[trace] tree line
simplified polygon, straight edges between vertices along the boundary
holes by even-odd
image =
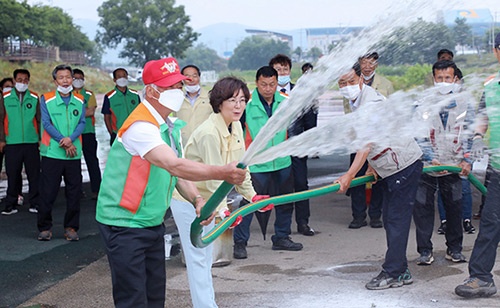
[[[72,17],[59,8],[42,5],[33,5],[13,0],[0,0],[0,40],[4,41],[10,39],[26,40],[38,46],[59,46],[61,50],[76,50],[86,52],[95,64],[99,64],[104,46],[111,48],[123,47],[119,56],[140,67],[150,60],[173,55],[182,63],[196,63],[204,70],[254,70],[263,65],[277,53],[287,54],[298,60],[316,61],[322,54],[320,49],[313,47],[305,54],[299,46],[293,52],[287,43],[255,36],[246,37],[235,49],[233,54],[229,60],[219,57],[216,51],[202,44],[194,45],[199,35],[188,24],[190,20],[182,5],[176,6],[175,0],[105,0],[98,9],[100,29],[95,40],[90,40],[73,21]],[[475,37],[465,19],[457,18],[453,27],[448,27],[444,23],[419,20],[409,23],[407,27],[395,28],[392,33],[372,47],[381,53],[380,63],[385,65],[426,64],[433,63],[436,51],[443,48],[454,50],[455,46],[474,46],[478,52],[488,49],[488,39],[491,35],[490,29],[483,37]],[[331,44],[331,50],[338,45]]]
[[[19,2],[12,0],[0,0],[0,42],[17,41],[23,41],[35,46],[47,47],[52,46],[58,46],[61,50],[85,52],[91,63],[100,63],[100,59],[102,51],[93,40],[91,40],[81,31],[80,27],[73,23],[73,18],[60,8],[37,4],[32,6],[25,1]]]

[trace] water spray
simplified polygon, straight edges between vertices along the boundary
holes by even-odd
[[[471,83],[466,91],[444,97],[436,95],[436,89],[417,89],[407,92],[398,92],[390,96],[386,102],[378,104],[366,104],[353,113],[335,118],[324,127],[314,128],[268,149],[264,150],[269,141],[280,131],[287,127],[311,107],[314,101],[335,83],[341,75],[348,71],[360,56],[371,50],[382,38],[390,35],[393,29],[407,25],[408,21],[423,17],[432,16],[450,6],[450,2],[443,2],[416,0],[394,1],[383,16],[376,20],[373,27],[367,27],[357,37],[353,37],[335,48],[332,53],[321,58],[312,72],[304,75],[298,80],[289,98],[282,102],[277,111],[265,125],[247,150],[239,165],[240,168],[269,161],[279,157],[291,155],[301,157],[309,155],[326,155],[341,150],[352,153],[371,142],[383,145],[405,137],[421,138],[428,135],[429,124],[424,116],[438,113],[440,109],[454,99],[469,99],[474,103],[471,93],[477,90],[476,83]],[[191,224],[191,242],[197,247],[205,247],[232,224],[237,217],[247,215],[271,203],[277,205],[311,198],[337,191],[340,187],[336,184],[293,194],[274,197],[247,205],[233,212],[205,236],[201,238],[202,228],[200,222],[208,218],[234,186],[224,181],[204,206],[200,216]],[[432,166],[424,168],[424,172],[437,172],[445,170],[458,174],[461,170],[458,166]],[[353,179],[351,187],[374,181],[372,176]],[[468,180],[482,192],[487,193],[484,187],[471,173]]]

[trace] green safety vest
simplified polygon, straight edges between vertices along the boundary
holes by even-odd
[[[71,93],[71,97],[67,107],[62,99],[58,91],[54,91],[43,94],[52,125],[65,137],[69,137],[74,131],[79,123],[84,102],[82,96],[75,93]],[[65,149],[59,146],[59,143],[49,135],[42,125],[42,140],[40,148],[40,152],[41,156],[57,159],[68,160],[80,160],[82,153],[82,149],[81,136],[72,142],[77,150],[76,157],[67,157]]]
[[[36,143],[41,139],[39,138],[38,123],[36,117],[37,109],[39,101],[38,95],[34,92],[27,90],[24,95],[22,105],[20,102],[16,92],[14,89],[4,95],[5,116],[3,125],[4,125],[6,144],[13,144]]]
[[[489,121],[488,122],[488,129],[490,133],[489,142],[489,147],[494,151],[490,154],[489,163],[496,169],[500,169],[500,114],[499,110],[500,106],[500,73],[497,77],[491,80],[485,84],[485,97],[486,109]]]
[[[85,122],[86,121],[84,130],[82,134],[91,133],[95,133],[95,117],[93,116],[87,116],[89,117],[85,117]],[[88,102],[90,98],[90,97],[94,95],[92,91],[88,90],[84,89],[81,89],[80,93],[84,98],[85,106],[86,110],[88,107]]]
[[[124,122],[131,113],[140,103],[140,99],[137,92],[127,87],[126,93],[121,92],[118,88],[114,87],[116,88],[105,95],[109,98],[110,105],[112,124],[112,130],[116,133],[120,129]]]
[[[257,89],[255,89],[250,100],[247,104],[245,111],[245,139],[246,147],[248,148],[259,132],[262,127],[266,124],[269,118],[259,97]],[[268,172],[280,170],[290,166],[291,164],[291,156],[284,156],[265,163],[249,166],[250,172]],[[287,131],[284,129],[276,134],[268,143],[265,150],[286,140],[287,136]],[[272,106],[273,115],[279,107],[280,103],[288,97],[280,92],[276,92],[274,96],[274,102]]]
[[[120,138],[117,138],[117,142],[114,142],[109,153],[98,199],[96,210],[96,220],[103,224],[115,226],[135,228],[144,228],[158,226],[163,222],[165,213],[168,208],[178,178],[171,175],[165,169],[155,166],[139,156],[132,156],[124,147]],[[125,122],[118,133],[119,137],[136,121],[145,121],[155,124],[159,128],[162,139],[170,146],[169,128],[166,123],[159,124],[144,104],[140,104]],[[171,133],[173,137],[176,148],[181,158],[180,131],[185,124],[182,120],[177,120]]]

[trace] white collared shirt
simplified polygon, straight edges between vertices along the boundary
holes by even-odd
[[[118,141],[122,143],[126,151],[135,156],[139,156],[144,159],[144,156],[150,151],[158,146],[165,144],[161,136],[160,131],[155,124],[145,121],[136,121],[126,130]],[[160,124],[170,120],[164,120],[161,116],[145,98],[142,103],[151,113],[157,122]]]

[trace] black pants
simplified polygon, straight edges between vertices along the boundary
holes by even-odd
[[[296,192],[305,191],[309,189],[308,182],[308,178],[307,157],[296,157],[292,156],[292,166],[294,182],[294,191]],[[309,199],[305,200],[294,202],[295,214],[295,218],[297,225],[309,224],[310,208]]]
[[[423,173],[420,179],[416,197],[416,202],[413,215],[416,228],[417,250],[420,254],[425,253],[432,252],[433,246],[431,239],[434,227],[435,208],[435,195],[438,188],[441,194],[445,210],[447,223],[445,236],[448,249],[452,252],[462,252],[463,233],[462,226],[462,182],[460,178],[457,174],[452,174],[439,177],[434,177]]]
[[[113,132],[112,132],[110,136],[110,148],[113,144],[113,143],[117,136],[117,133]]]
[[[349,188],[348,193],[351,197],[351,203],[352,215],[355,220],[364,220],[367,215],[366,190],[365,185],[361,185],[355,187]],[[371,201],[368,210],[368,216],[372,219],[380,219],[382,215],[383,195],[382,189],[378,182],[372,185]],[[364,176],[366,172],[368,167],[368,163],[366,161],[362,167],[355,176],[356,177]],[[354,152],[350,157],[350,166],[353,161],[356,154]]]
[[[87,167],[89,175],[91,186],[91,191],[94,193],[98,193],[100,188],[101,180],[101,173],[99,165],[99,161],[97,155],[97,151],[98,145],[95,133],[87,133],[82,135],[82,148],[83,154]]]
[[[8,181],[7,195],[5,199],[6,206],[11,207],[17,205],[18,196],[22,191],[22,170],[24,166],[28,181],[29,187],[27,202],[31,207],[35,207],[39,205],[39,200],[40,156],[38,147],[38,143],[33,143],[29,144],[17,144],[7,145],[4,147],[5,157],[5,164]]]
[[[385,256],[385,260],[382,266],[389,276],[395,278],[406,271],[408,264],[406,256],[407,246],[411,223],[412,214],[415,204],[415,197],[423,165],[421,161],[419,160],[395,174],[385,178],[380,181],[383,203],[383,222],[386,233],[387,250]]]
[[[71,160],[65,160],[42,157],[41,162],[41,200],[38,212],[38,227],[39,231],[44,231],[49,230],[53,227],[52,218],[52,209],[60,187],[62,178],[64,176],[66,204],[66,211],[64,219],[64,229],[69,227],[79,230],[80,202],[80,197],[82,188],[81,159]]]
[[[111,271],[113,290],[113,296],[115,307],[120,308],[142,307],[155,308],[163,308],[165,303],[166,280],[165,263],[165,255],[164,236],[165,228],[163,224],[159,226],[146,228],[130,228],[111,226],[98,223],[99,229],[106,248],[109,263]]]
[[[293,192],[293,184],[292,167],[291,166],[275,171],[267,172],[251,173],[251,176],[254,188],[257,194],[274,196],[286,194]],[[276,239],[287,238],[291,233],[291,224],[293,209],[292,203],[287,203],[274,207],[276,216],[274,226]],[[254,215],[246,215],[238,226],[234,228],[233,238],[235,243],[247,243],[250,237],[250,226]]]
[[[474,244],[469,263],[469,269],[470,277],[476,277],[484,281],[493,282],[493,276],[492,272],[497,255],[498,245],[500,241],[500,176],[499,171],[490,167],[490,177],[489,175],[490,182],[488,188],[488,192],[481,216],[479,228],[479,233]]]

